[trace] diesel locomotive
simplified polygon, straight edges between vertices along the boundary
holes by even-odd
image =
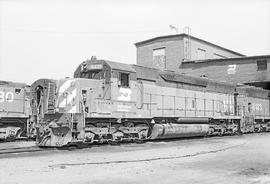
[[[269,102],[269,91],[245,86],[238,87],[234,85],[207,79],[187,76],[176,72],[159,70],[136,65],[131,65],[93,58],[80,64],[74,73],[74,78],[67,78],[58,80],[40,79],[31,84],[31,109],[36,121],[37,145],[42,146],[52,146],[59,147],[69,145],[100,143],[106,142],[111,143],[130,141],[140,142],[146,140],[214,135],[236,134],[241,132],[270,131]]]
[[[13,140],[19,138],[26,138],[34,136],[34,127],[30,123],[30,117],[31,113],[30,104],[30,86],[23,83],[19,83],[6,81],[0,81],[0,141],[7,140]]]

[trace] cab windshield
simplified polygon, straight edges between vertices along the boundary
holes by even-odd
[[[104,79],[104,72],[103,74],[102,70],[96,70],[94,71],[90,71],[81,73],[81,78],[94,79]]]

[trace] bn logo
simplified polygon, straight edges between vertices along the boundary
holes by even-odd
[[[0,103],[5,101],[8,102],[13,102],[14,98],[14,94],[11,92],[7,92],[5,93],[4,91],[0,91]]]

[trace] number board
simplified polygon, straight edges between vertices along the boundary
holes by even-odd
[[[101,70],[103,68],[102,64],[91,64],[90,66],[89,64],[89,69],[94,70]]]
[[[14,94],[12,92],[8,92],[0,91],[0,103],[3,102],[13,102],[14,98]]]

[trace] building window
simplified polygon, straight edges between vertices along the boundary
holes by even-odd
[[[153,60],[154,66],[161,70],[167,69],[166,68],[166,59],[165,52],[165,48],[157,48],[159,49],[154,49],[153,52]]]
[[[120,73],[120,86],[123,87],[129,87],[129,74],[125,73]]]
[[[258,60],[257,63],[257,70],[260,71],[267,70],[267,60]]]
[[[198,47],[197,54],[197,59],[205,59],[206,57],[206,50],[199,48]]]

